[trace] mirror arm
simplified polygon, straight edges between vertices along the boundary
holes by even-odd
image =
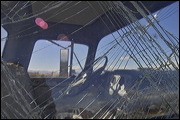
[[[70,64],[70,68],[69,77],[73,76],[72,75],[72,67],[73,59],[74,47],[74,41],[72,39],[71,44],[71,53]]]

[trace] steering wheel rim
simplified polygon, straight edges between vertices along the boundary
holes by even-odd
[[[78,95],[79,94],[85,90],[97,80],[98,79],[94,79],[98,77],[99,77],[107,65],[108,60],[107,56],[103,56],[98,58],[93,62],[92,66],[93,66],[99,62],[99,60],[103,59],[104,58],[105,58],[105,62],[103,66],[99,68],[95,71],[93,72],[88,74],[88,72],[88,70],[84,71],[84,70],[80,73],[79,74],[75,79],[75,80],[78,80],[72,83],[70,83],[72,87],[71,86],[69,95],[74,96],[74,95]],[[82,82],[80,85],[74,86],[71,84],[75,84],[79,81],[81,81],[76,79],[78,79],[83,76],[84,76],[86,77],[86,79],[83,84]],[[72,91],[73,87],[77,87],[78,90],[76,92],[74,89],[72,93]],[[87,73],[88,75],[87,77]]]

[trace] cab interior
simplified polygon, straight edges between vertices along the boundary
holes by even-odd
[[[124,22],[123,16],[108,6],[112,3],[109,1],[103,1],[103,6],[97,1],[86,1],[81,2],[75,1],[58,1],[50,2],[52,1],[28,2],[21,12],[18,13],[21,15],[15,15],[13,21],[6,16],[13,6],[17,6],[14,11],[15,12],[25,4],[24,1],[17,1],[8,2],[2,1],[1,4],[2,9],[1,14],[1,24],[8,34],[1,60],[1,97],[10,94],[16,94],[16,97],[12,96],[7,97],[1,101],[1,109],[4,111],[0,117],[19,118],[29,118],[33,117],[48,118],[68,118],[73,113],[81,114],[81,118],[91,118],[93,115],[95,119],[103,116],[103,112],[110,109],[109,114],[104,118],[112,116],[118,112],[113,108],[113,104],[108,101],[119,100],[119,103],[123,103],[125,100],[116,96],[122,96],[116,90],[110,93],[110,82],[113,83],[113,80],[120,77],[121,81],[120,85],[127,84],[130,88],[137,82],[135,81],[143,78],[144,74],[141,70],[126,70],[118,69],[111,71],[105,70],[110,58],[105,55],[96,58],[97,49],[100,42],[104,37],[118,30],[128,26],[127,22]],[[28,69],[36,42],[41,39],[47,41],[54,45],[58,46],[56,41],[69,42],[71,50],[68,57],[70,61],[60,61],[61,66],[65,65],[61,69],[62,76],[54,78],[42,77],[41,78],[35,77],[31,78],[28,73]],[[81,44],[87,46],[88,48],[84,66],[82,66],[82,70],[79,74],[73,75],[72,60],[77,58],[73,54],[73,50],[74,44]],[[153,13],[175,2],[173,1],[142,1],[143,5],[152,13]],[[138,100],[146,101],[148,99],[140,97],[127,105],[128,106],[134,106],[135,109],[131,110],[127,108],[129,113],[141,110],[147,111],[151,114],[147,117],[152,117],[154,112],[155,112],[155,116],[162,116],[154,111],[149,111],[148,108],[144,108],[138,107],[138,104],[146,104],[144,103],[138,103]],[[35,17],[43,18],[48,24],[49,28],[45,30],[34,24]],[[123,4],[132,11],[137,11],[129,1],[124,1],[120,3]],[[18,108],[14,112],[10,106],[9,108],[10,102],[14,99],[19,102],[13,104],[13,107]],[[102,62],[102,66],[97,70],[92,67],[100,61]],[[51,94],[57,94],[52,90],[56,90],[59,92],[56,102]],[[138,12],[134,14],[137,19],[142,19],[142,16]],[[60,41],[62,40],[58,36],[63,35],[69,39]],[[28,15],[24,20],[19,17],[25,13]],[[55,7],[52,9],[42,8],[47,5]],[[144,86],[148,86],[149,83],[144,83],[140,86],[145,90]],[[53,80],[55,85],[49,85],[46,81],[48,80],[53,83]],[[91,102],[98,96],[98,101],[95,101],[91,106]],[[61,52],[61,56],[67,56],[67,53]],[[127,81],[132,78],[134,81],[130,83]],[[98,114],[94,114],[101,108],[101,110]],[[58,10],[61,14],[55,15]],[[106,104],[108,107],[100,108]],[[140,113],[137,113],[136,117],[138,118]],[[80,103],[82,98],[85,102]],[[81,85],[77,82],[81,80]],[[155,92],[150,93],[145,93],[150,95]],[[165,106],[161,105],[161,110]],[[115,1],[111,2],[115,5]],[[52,15],[55,17],[48,17]],[[172,94],[174,98],[176,95]],[[123,112],[119,110],[118,113]],[[125,117],[125,115],[118,117]],[[133,90],[129,93],[132,94]],[[141,92],[136,94],[142,94]],[[159,97],[157,101],[160,101]],[[160,104],[158,102],[154,104]],[[29,105],[26,103],[32,103]],[[7,116],[6,113],[10,113]],[[116,22],[117,19],[119,23]]]

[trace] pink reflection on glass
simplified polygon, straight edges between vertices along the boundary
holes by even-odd
[[[48,24],[41,18],[36,18],[35,23],[43,29],[47,29],[48,28]]]
[[[68,41],[69,41],[69,38],[64,34],[59,34],[57,38],[57,40]]]

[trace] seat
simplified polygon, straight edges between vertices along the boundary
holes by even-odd
[[[30,78],[26,70],[22,66],[12,63],[7,63],[3,61],[1,61],[1,118],[9,118],[7,119],[14,118],[22,119],[27,118],[45,118],[45,117],[49,118],[53,116],[53,114],[49,115],[49,113],[55,113],[55,107],[54,103],[51,104],[44,108],[42,107],[44,107],[47,102],[45,102],[45,104],[41,105],[40,104],[44,101],[44,97],[40,97],[36,100],[37,94],[36,90],[34,90],[33,83]],[[52,101],[52,97],[51,99],[50,95],[48,92],[48,97],[47,95],[45,96],[50,98],[50,101]],[[47,84],[46,86],[47,90],[44,90],[44,92],[46,91],[47,93],[48,89]]]

